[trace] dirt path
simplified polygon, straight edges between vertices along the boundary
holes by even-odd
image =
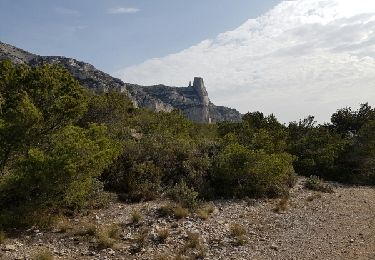
[[[285,213],[276,213],[274,209],[278,206],[279,200],[256,201],[215,201],[216,211],[206,220],[202,220],[195,216],[180,220],[158,217],[156,211],[166,202],[151,202],[130,205],[115,203],[108,208],[90,212],[85,216],[69,220],[68,224],[75,230],[87,224],[102,226],[114,223],[121,224],[121,235],[112,249],[98,250],[95,236],[82,236],[73,231],[57,232],[59,230],[44,232],[37,230],[30,230],[14,238],[8,238],[0,248],[0,259],[30,259],[33,253],[42,246],[48,248],[54,255],[56,259],[173,259],[187,246],[188,232],[199,234],[199,241],[196,245],[185,251],[185,255],[204,255],[206,259],[320,259],[375,259],[375,188],[337,186],[333,194],[314,192],[304,189],[301,180],[292,191]],[[246,232],[243,245],[236,245],[236,240],[231,234],[230,228],[235,224],[243,225]],[[132,252],[136,242],[135,238],[139,237],[141,230],[147,230],[148,235],[139,253]],[[157,230],[166,228],[170,234],[164,243],[156,242]],[[130,224],[131,213],[136,210],[141,211],[142,219],[138,225]]]

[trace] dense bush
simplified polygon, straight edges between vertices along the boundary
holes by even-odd
[[[292,164],[294,157],[285,152],[287,145],[287,130],[285,126],[278,122],[274,115],[266,116],[259,112],[245,114],[241,123],[220,123],[218,129],[219,133],[222,138],[222,148],[218,155],[213,162],[215,166],[212,175],[213,185],[217,194],[226,197],[247,197],[278,196],[286,194],[294,181],[294,172]]]
[[[120,146],[108,136],[106,127],[95,125],[91,125],[86,128],[81,128],[73,125],[85,112],[87,106],[86,97],[83,90],[67,71],[59,67],[53,66],[46,66],[35,68],[30,68],[26,66],[15,66],[8,62],[1,62],[0,67],[0,97],[1,102],[0,119],[0,159],[1,163],[0,174],[0,226],[31,224],[44,216],[57,211],[72,210],[82,208],[92,193],[102,185],[96,179],[102,172],[120,152]]]
[[[164,190],[172,187],[183,180],[187,184],[198,192],[203,191],[208,179],[207,175],[211,165],[211,161],[209,153],[213,143],[202,140],[198,141],[192,138],[189,132],[194,128],[192,123],[176,112],[170,113],[160,113],[154,114],[152,118],[149,111],[139,111],[127,124],[139,134],[134,137],[131,137],[123,143],[125,148],[123,153],[119,158],[103,176],[108,188],[112,189],[120,193],[125,192],[133,200],[146,200],[155,198]]]
[[[231,144],[224,148],[216,158],[215,167],[213,174],[213,184],[218,195],[229,197],[254,197],[269,196],[273,197],[283,195],[287,193],[290,186],[293,182],[294,176],[294,171],[292,165],[293,157],[286,153],[272,154],[268,154],[263,150],[251,150],[240,144]]]
[[[269,153],[273,153],[284,152],[287,146],[287,139],[288,133],[286,127],[277,121],[277,120],[273,115],[265,116],[259,112],[255,112],[253,113],[248,113],[243,116],[242,122],[236,123],[225,122],[223,123],[219,123],[218,130],[219,133],[222,138],[228,137],[228,133],[231,137],[232,141],[236,141],[250,149],[255,150],[263,150]]]
[[[31,148],[26,155],[20,157],[9,175],[5,176],[1,183],[2,207],[9,208],[26,204],[30,201],[39,205],[57,208],[66,208],[75,209],[83,207],[87,199],[95,187],[95,178],[99,176],[103,170],[120,151],[116,148],[116,144],[106,136],[106,128],[93,125],[88,130],[73,126],[69,126],[60,131],[52,136],[51,141],[47,150],[36,148]]]
[[[6,61],[0,63],[0,170],[2,170],[11,163],[13,158],[15,158],[29,147],[34,146],[39,146],[48,138],[50,134],[55,132],[74,122],[80,118],[86,109],[87,104],[83,89],[79,85],[77,81],[64,69],[57,67],[45,66],[32,69],[26,66],[19,66],[17,67]]]
[[[195,192],[194,189],[189,188],[184,181],[181,181],[181,182],[175,185],[169,192],[169,197],[174,201],[180,205],[185,208],[191,209],[195,209],[198,205],[198,192]]]
[[[292,122],[289,126],[290,130],[290,138],[288,151],[292,154],[297,156],[298,158],[294,163],[294,168],[299,175],[309,176],[313,175],[332,179],[337,171],[337,161],[340,155],[344,150],[348,141],[342,138],[339,134],[330,131],[328,127],[324,126],[305,126],[303,122],[299,122],[298,124]]]
[[[125,93],[115,92],[113,91],[105,93],[97,93],[86,91],[88,109],[79,121],[79,125],[83,127],[88,127],[91,123],[102,124],[107,126],[110,135],[118,140],[122,140],[126,135],[129,131],[129,125],[127,122],[130,116],[134,113],[134,109],[133,105],[131,101]]]
[[[322,178],[357,184],[361,184],[374,185],[375,168],[374,165],[375,152],[374,148],[375,132],[375,110],[367,104],[362,104],[358,110],[354,111],[350,108],[340,109],[332,115],[331,124],[319,125],[315,125],[312,116],[298,123],[294,122],[289,124],[289,132],[288,151],[299,158],[294,163],[294,167],[298,174],[307,176],[314,175],[318,176]]]
[[[339,172],[338,176],[340,180],[352,183],[360,184],[365,185],[375,185],[375,119],[367,123],[360,128],[357,135],[353,137],[350,143],[344,153],[340,157],[338,162]]]

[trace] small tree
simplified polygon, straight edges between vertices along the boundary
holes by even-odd
[[[82,89],[77,81],[62,67],[45,65],[43,67],[31,68],[27,66],[16,66],[8,61],[4,61],[0,63],[0,171],[18,155],[33,146],[41,146],[48,138],[53,133],[78,120],[86,110],[87,103]]]

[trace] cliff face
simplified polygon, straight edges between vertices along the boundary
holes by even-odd
[[[0,61],[8,59],[17,64],[27,64],[33,66],[45,64],[59,64],[63,66],[84,86],[95,91],[119,91],[127,93],[137,107],[148,108],[155,111],[164,111],[169,112],[175,109],[181,110],[188,118],[194,121],[203,123],[227,121],[240,121],[241,115],[237,110],[225,107],[216,106],[210,102],[207,91],[202,78],[195,78],[193,84],[187,87],[171,87],[163,85],[147,86],[141,86],[133,84],[127,84],[119,79],[113,77],[108,74],[98,70],[90,64],[73,59],[59,56],[41,56],[33,54],[13,46],[0,42]]]
[[[224,121],[240,121],[242,116],[237,110],[221,106],[217,106],[210,102],[207,91],[202,78],[195,78],[193,85],[189,85],[188,87],[171,87],[163,85],[147,86],[142,86],[131,84],[126,84],[126,88],[135,101],[138,106],[152,109],[156,111],[171,111],[175,109],[181,110],[188,118],[196,122],[213,123]]]

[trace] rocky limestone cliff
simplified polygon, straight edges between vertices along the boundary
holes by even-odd
[[[240,121],[241,115],[237,110],[220,106],[216,106],[210,102],[207,91],[202,78],[195,78],[193,85],[186,87],[171,87],[163,85],[147,86],[141,86],[133,84],[128,84],[97,69],[93,65],[70,58],[58,56],[41,56],[33,54],[8,44],[0,42],[0,61],[8,59],[17,64],[27,64],[33,66],[45,64],[59,64],[63,66],[84,86],[95,91],[119,91],[127,93],[137,107],[148,108],[155,111],[164,111],[169,112],[175,109],[181,110],[188,118],[196,122],[205,123],[227,121]]]
[[[181,110],[188,118],[196,122],[214,123],[224,121],[240,121],[242,116],[237,110],[221,106],[214,105],[210,100],[202,78],[194,78],[194,84],[187,87],[171,87],[163,85],[145,86],[141,86],[133,84],[127,84],[126,88],[138,105],[140,107],[144,107],[152,109],[156,111],[171,111],[175,109]]]

